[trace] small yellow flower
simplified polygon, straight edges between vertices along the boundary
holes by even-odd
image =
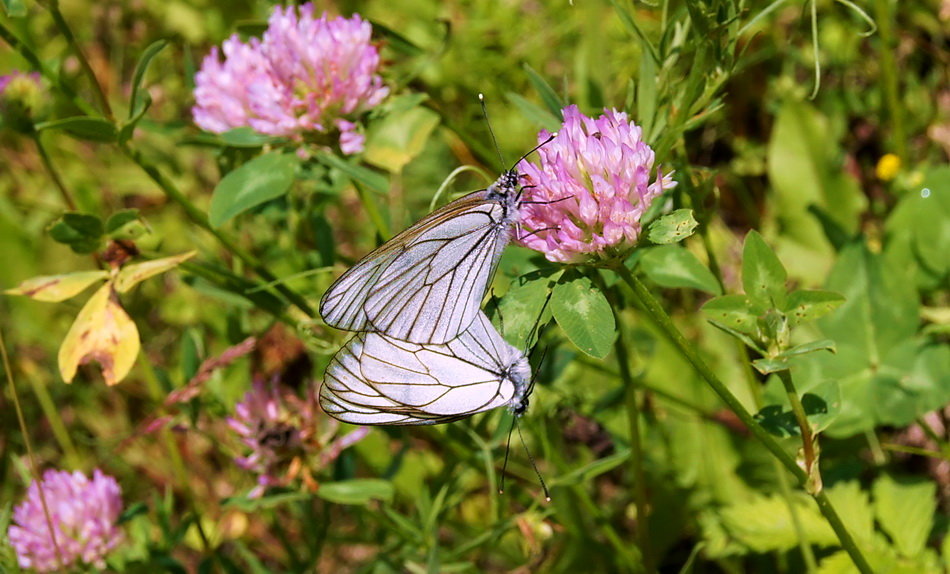
[[[889,153],[882,156],[879,160],[876,166],[875,171],[877,178],[883,181],[889,181],[894,179],[900,170],[901,166],[901,160],[896,154]]]

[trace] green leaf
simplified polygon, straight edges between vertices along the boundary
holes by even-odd
[[[552,480],[550,486],[571,486],[579,484],[585,484],[599,476],[614,469],[630,459],[631,451],[628,449],[624,449],[575,469]]]
[[[864,244],[853,244],[844,248],[829,275],[826,288],[843,294],[845,300],[836,310],[816,321],[823,335],[835,341],[837,354],[813,353],[794,360],[798,388],[803,391],[829,380],[837,380],[841,387],[842,413],[827,431],[830,436],[843,437],[869,430],[878,424],[904,425],[923,413],[938,407],[950,399],[950,375],[936,375],[928,365],[944,363],[939,351],[931,351],[917,335],[919,316],[918,296],[913,281],[907,281],[901,270],[880,255],[870,252]]]
[[[557,131],[561,126],[561,121],[558,116],[552,114],[542,107],[518,94],[513,92],[507,92],[506,96],[519,110],[529,121],[551,132]]]
[[[103,225],[101,220],[94,215],[77,212],[67,212],[58,220],[51,225],[48,230],[50,235],[55,241],[68,245],[74,252],[82,254],[95,252],[99,248],[103,232]]]
[[[872,486],[874,510],[882,530],[888,534],[893,541],[900,554],[907,557],[915,557],[924,550],[934,523],[934,515],[937,509],[936,486],[935,482],[922,480],[904,481],[899,482],[888,475],[883,475]]]
[[[828,120],[812,106],[804,102],[789,100],[783,104],[778,113],[768,146],[768,175],[775,192],[775,212],[783,232],[800,245],[823,253],[828,251],[828,245],[819,222],[807,209],[814,204],[820,206],[824,212],[830,214],[846,233],[852,234],[858,231],[860,215],[866,207],[866,199],[854,177],[843,166],[844,155],[837,145],[837,134],[833,134]]]
[[[812,321],[829,313],[840,306],[844,302],[844,298],[841,294],[829,291],[811,290],[796,290],[790,294],[782,311],[786,313],[790,326],[794,326]]]
[[[104,232],[110,236],[117,232],[122,228],[132,222],[139,221],[139,211],[136,209],[127,209],[116,212],[109,217],[106,222]]]
[[[371,190],[379,194],[387,194],[389,190],[389,182],[385,177],[369,169],[347,161],[327,152],[321,152],[316,154],[316,159],[326,166],[336,169],[349,177],[353,180],[364,185]]]
[[[160,39],[149,45],[139,58],[132,76],[128,121],[122,126],[118,137],[121,143],[131,138],[135,127],[145,114],[152,103],[151,97],[148,91],[142,88],[143,79],[153,58],[167,46],[168,40]]]
[[[551,307],[548,303],[552,292],[552,285],[559,277],[561,272],[552,275],[550,271],[538,270],[512,280],[509,289],[501,299],[498,308],[498,325],[505,338],[512,344],[521,349],[532,347],[535,341],[535,328],[546,323],[551,315]]]
[[[820,432],[829,426],[838,415],[840,411],[840,389],[836,383],[831,382],[804,394],[799,397],[808,422],[813,432]],[[755,416],[762,426],[771,433],[780,437],[800,436],[801,431],[796,418],[792,410],[787,396],[783,393],[779,398],[780,402],[776,404],[770,404],[762,408]],[[767,400],[773,400],[774,396],[770,394]]]
[[[90,116],[74,116],[57,120],[38,123],[35,127],[36,131],[57,130],[64,130],[70,135],[78,139],[99,142],[116,142],[117,130],[113,123],[103,118]]]
[[[765,310],[758,308],[747,295],[732,294],[713,298],[705,303],[702,308],[710,321],[749,335],[758,335],[757,323],[759,314]]]
[[[417,106],[399,113],[393,113],[372,124],[367,137],[366,147],[363,157],[366,162],[395,174],[400,173],[407,164],[421,153],[432,133],[440,122],[439,116],[433,111],[421,106]]]
[[[788,369],[789,367],[787,359],[781,356],[774,358],[765,358],[754,360],[751,365],[762,374],[768,374]]]
[[[788,501],[779,496],[764,496],[757,494],[750,500],[737,503],[725,507],[721,513],[724,528],[740,543],[756,552],[760,553],[789,550],[797,546],[799,539],[788,505]],[[837,545],[838,541],[833,532],[816,508],[807,498],[800,496],[791,499],[796,508],[796,513],[807,543],[828,546]]]
[[[662,245],[679,242],[694,234],[698,224],[691,209],[679,209],[661,217],[655,221],[649,226],[648,235],[649,240],[656,244]]]
[[[676,288],[684,287],[697,289],[717,295],[721,293],[721,286],[712,273],[691,252],[680,246],[669,245],[642,249],[643,253],[640,263],[643,271],[649,278],[661,286]]]
[[[27,16],[27,11],[25,3],[23,0],[1,0],[6,13],[9,18],[21,18]]]
[[[321,484],[317,492],[318,496],[328,501],[340,504],[355,505],[366,504],[373,500],[391,501],[394,495],[394,488],[391,482],[380,479],[354,479]]]
[[[209,210],[209,222],[214,227],[218,227],[237,215],[265,202],[284,195],[290,188],[293,183],[298,160],[292,155],[279,152],[272,152],[254,158],[225,176],[214,189]]]
[[[742,264],[742,280],[745,293],[754,300],[758,301],[768,307],[780,309],[784,308],[786,299],[786,285],[787,275],[784,267],[775,254],[757,231],[753,230],[747,234],[744,245]]]
[[[280,138],[256,132],[251,127],[234,128],[216,136],[225,146],[237,148],[258,148],[270,143],[273,143],[280,140]]]
[[[637,78],[638,82],[637,99],[637,121],[643,130],[644,138],[648,141],[652,141],[654,118],[656,113],[658,93],[656,75],[656,62],[652,53],[647,50],[642,50]]]
[[[551,305],[553,316],[570,340],[583,352],[596,358],[603,358],[607,356],[616,337],[615,320],[610,306],[604,294],[594,286],[589,278],[575,273],[565,274],[555,285],[552,292]]]
[[[832,353],[836,353],[836,345],[834,341],[830,339],[822,339],[798,345],[783,352],[778,357],[789,358],[796,356],[820,351],[829,351]]]
[[[950,259],[946,255],[950,250],[950,167],[943,166],[933,169],[927,174],[919,188],[905,195],[895,209],[886,223],[886,228],[890,236],[907,236],[915,257],[926,270],[937,277],[945,280],[950,272]]]
[[[562,110],[565,106],[556,92],[541,75],[536,72],[530,65],[524,62],[523,67],[532,86],[536,89],[550,114],[555,118],[562,118]],[[557,119],[558,125],[561,121]],[[559,129],[555,126],[554,130]]]

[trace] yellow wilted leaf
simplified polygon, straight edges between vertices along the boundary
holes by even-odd
[[[5,293],[13,295],[23,295],[41,301],[54,302],[63,301],[76,295],[94,283],[108,278],[108,272],[103,270],[70,273],[59,275],[35,277],[24,281],[15,288],[7,289]]]
[[[71,382],[79,365],[94,360],[99,363],[105,382],[110,386],[118,383],[128,374],[140,349],[139,336],[135,325],[115,297],[111,281],[98,290],[89,300],[79,313],[61,345],[58,356],[59,368],[65,382]]]
[[[117,291],[121,293],[126,292],[140,282],[153,276],[171,269],[195,255],[197,251],[190,251],[182,254],[165,258],[129,265],[122,268],[117,277],[115,286]]]

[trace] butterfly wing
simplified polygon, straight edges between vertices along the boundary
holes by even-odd
[[[411,425],[443,423],[508,404],[523,394],[523,389],[501,374],[500,363],[503,359],[506,344],[491,326],[484,314],[479,314],[472,328],[447,345],[419,345],[398,340],[375,332],[361,333],[352,338],[333,358],[327,370],[320,394],[321,405],[328,414],[344,422],[367,425]]]
[[[486,201],[484,190],[461,198],[432,213],[365,257],[336,281],[322,297],[320,311],[327,324],[344,330],[361,331],[380,331],[401,340],[422,344],[443,344],[455,338],[471,324],[479,311],[480,304],[508,238],[509,217],[504,206],[497,201]]]

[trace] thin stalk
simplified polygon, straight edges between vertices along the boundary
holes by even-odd
[[[63,35],[69,45],[79,61],[80,65],[93,87],[93,91],[98,101],[103,113],[107,119],[114,122],[114,117],[106,95],[88,60],[59,9],[59,0],[51,0],[47,3],[40,2],[40,4],[45,6],[50,13],[57,27]]]
[[[640,280],[630,273],[628,269],[622,265],[618,265],[615,270],[634,292],[649,315],[674,345],[712,389],[745,425],[750,431],[803,486],[808,482],[808,476],[768,432],[758,424],[742,404],[699,356],[675,325],[662,307]],[[811,494],[818,504],[820,511],[835,532],[842,547],[849,555],[860,572],[869,574],[873,571],[827,497],[825,490]]]
[[[794,502],[793,493],[786,474],[778,461],[773,459],[776,469],[776,474],[780,492],[788,507],[793,527],[795,531],[798,542],[798,546],[805,564],[806,572],[811,573],[818,572],[817,562],[812,547],[807,541],[805,529],[802,523],[800,514]]]
[[[918,416],[915,420],[918,425],[927,436],[939,446],[944,444],[946,440],[940,436],[923,416]]]
[[[43,144],[39,133],[32,130],[32,137],[42,162],[48,174],[54,183],[68,209],[73,211],[77,211],[77,206],[65,184],[51,161]]]
[[[898,74],[896,59],[894,54],[896,42],[893,28],[894,20],[891,4],[888,0],[875,0],[874,9],[880,40],[879,58],[882,84],[884,89],[884,98],[887,111],[887,117],[892,131],[890,139],[895,152],[903,161],[907,161],[907,139],[903,119],[902,106],[899,93]]]
[[[803,406],[796,390],[789,369],[784,369],[776,373],[782,382],[801,434],[805,467],[810,475],[814,464],[817,464],[816,453],[814,447],[814,435]],[[814,469],[815,473],[819,470]]]
[[[639,422],[640,416],[639,397],[640,393],[630,374],[628,353],[622,335],[618,335],[615,345],[615,350],[620,368],[621,379],[625,388],[625,406],[627,413],[631,445],[631,459],[634,477],[634,499],[638,510],[637,515],[637,542],[642,555],[645,570],[650,573],[655,571],[654,558],[650,541],[650,506],[646,486],[643,462],[643,448]]]
[[[71,468],[81,468],[82,460],[72,440],[69,432],[45,384],[37,374],[36,369],[21,369],[31,385],[35,396],[55,438],[65,455],[67,466]]]
[[[614,345],[620,377],[624,386],[625,406],[627,412],[631,449],[631,462],[634,484],[633,494],[637,510],[637,525],[636,529],[637,541],[644,567],[647,572],[655,572],[655,559],[650,538],[650,504],[646,486],[646,475],[643,464],[644,453],[640,428],[640,388],[630,371],[630,356],[625,342],[619,310],[622,306],[621,298],[615,289],[608,289],[600,274],[595,269],[590,275],[592,279],[610,300],[617,327],[617,336]]]
[[[372,193],[359,184],[354,181],[354,187],[356,188],[358,196],[366,212],[376,228],[379,235],[385,241],[391,238],[389,227],[376,204],[373,200]]]
[[[51,540],[53,544],[60,571],[66,571],[65,564],[52,521],[44,490],[41,486],[41,477],[35,455],[31,444],[30,437],[12,374],[12,370],[6,349],[2,331],[0,329],[0,351],[8,385],[13,402],[19,425],[30,464],[32,473],[36,484]]]
[[[45,66],[33,50],[23,42],[9,29],[0,22],[0,37],[15,51],[29,63],[32,68],[38,71],[52,84],[56,86],[57,90],[87,115],[97,115],[97,110],[87,102],[78,96],[71,86],[62,81],[61,77]]]
[[[137,150],[126,144],[121,148],[159,187],[168,197],[182,208],[188,218],[214,236],[218,242],[236,257],[250,267],[264,280],[274,282],[274,288],[310,318],[314,318],[316,314],[303,297],[285,285],[279,282],[276,276],[248,252],[238,246],[219,231],[211,226],[205,214],[194,205],[156,166],[151,163]]]

